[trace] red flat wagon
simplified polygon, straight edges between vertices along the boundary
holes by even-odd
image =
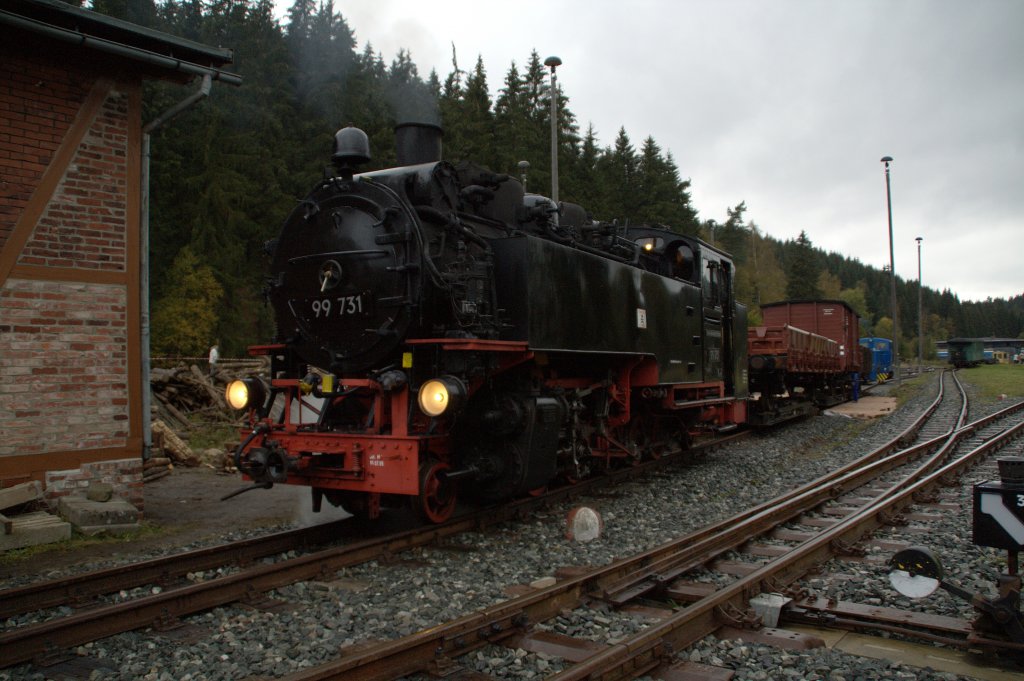
[[[856,312],[844,301],[787,301],[761,305],[764,326],[748,329],[748,361],[751,407],[748,422],[754,425],[769,425],[850,399],[854,394],[862,361],[859,350],[859,318]]]
[[[861,358],[858,350],[860,337],[859,316],[848,304],[840,300],[821,300],[815,301],[792,300],[761,305],[763,324],[767,327],[779,327],[787,325],[831,339],[837,343],[840,360],[840,368],[843,372],[852,373],[861,371]]]
[[[778,368],[789,372],[802,373],[836,373],[842,371],[844,358],[840,355],[839,344],[829,338],[788,325],[780,327],[758,327],[748,329],[748,353],[751,369],[761,369],[770,359]]]

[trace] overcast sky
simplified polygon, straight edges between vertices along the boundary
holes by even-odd
[[[390,63],[399,48],[408,48],[424,79],[435,68],[442,80],[450,72],[453,44],[461,67],[469,70],[481,55],[494,94],[513,60],[522,67],[534,48],[542,58],[559,55],[558,80],[583,131],[592,122],[602,145],[610,145],[623,126],[637,148],[649,134],[673,155],[683,177],[692,180],[692,200],[702,219],[726,220],[726,208],[746,201],[748,219],[778,239],[793,239],[804,229],[814,244],[878,268],[890,262],[883,156],[892,156],[891,183],[896,272],[904,279],[917,280],[917,236],[923,237],[922,264],[924,286],[950,289],[965,301],[1024,294],[1024,0],[519,0],[508,2],[453,0],[335,0],[335,6],[355,32],[359,51],[368,43]]]

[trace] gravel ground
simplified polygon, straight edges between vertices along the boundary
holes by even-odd
[[[0,583],[6,588],[42,580],[58,578],[78,571],[133,563],[139,560],[261,535],[274,531],[347,517],[344,512],[325,504],[324,512],[318,515],[311,512],[310,493],[306,487],[276,485],[270,490],[260,489],[223,501],[222,497],[247,485],[238,474],[224,474],[205,467],[190,468],[178,467],[168,476],[145,485],[145,509],[141,531],[123,538],[102,538],[34,547],[26,551],[27,556],[5,558],[0,564]]]
[[[505,524],[480,533],[459,536],[457,544],[411,551],[389,564],[371,563],[342,571],[336,583],[300,583],[278,590],[272,595],[299,605],[291,615],[272,614],[235,606],[220,608],[187,620],[204,631],[199,643],[169,642],[152,632],[131,632],[81,647],[77,653],[101,664],[91,679],[206,680],[280,675],[331,659],[345,646],[404,635],[506,599],[507,587],[551,576],[559,566],[594,566],[656,546],[810,480],[866,452],[863,437],[878,441],[901,430],[934,397],[935,374],[927,378],[927,386],[890,417],[863,423],[839,417],[816,417],[720,448],[700,461],[623,485],[609,493],[580,501],[599,510],[605,526],[602,538],[582,545],[565,539],[567,505],[534,515],[529,522]],[[951,680],[959,677],[849,657],[826,649],[798,655],[776,649],[708,639],[681,654],[681,658],[734,668],[738,679],[886,679]],[[497,678],[540,679],[562,669],[558,659],[494,647],[470,654],[461,663]],[[580,609],[544,624],[557,631],[595,640],[616,641],[647,625],[644,621],[601,610]],[[942,549],[948,574],[976,574],[982,583],[999,568],[993,556],[969,544],[963,558],[951,547]],[[854,588],[873,593],[890,591],[883,574],[868,571]],[[46,674],[25,666],[0,671],[0,680],[45,679]],[[949,514],[944,536],[964,536],[970,519]],[[827,594],[840,586],[818,585]]]

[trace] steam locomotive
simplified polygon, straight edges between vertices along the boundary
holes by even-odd
[[[592,220],[581,206],[527,193],[516,179],[467,163],[456,165],[440,160],[441,130],[435,126],[409,123],[396,129],[400,167],[357,174],[370,157],[367,135],[351,126],[335,134],[334,175],[320,182],[289,216],[278,239],[267,244],[272,261],[267,296],[278,324],[274,343],[249,349],[270,358],[269,383],[251,377],[228,385],[228,398],[234,407],[249,410],[249,425],[235,454],[236,467],[260,486],[282,483],[310,486],[314,511],[325,499],[359,516],[376,517],[383,507],[408,502],[430,523],[447,520],[460,497],[494,502],[689,447],[696,439],[735,429],[747,421],[748,397],[747,312],[733,297],[734,266],[729,255],[704,242],[656,225],[625,226]],[[764,387],[765,406],[776,388]],[[778,391],[796,387],[777,380]]]

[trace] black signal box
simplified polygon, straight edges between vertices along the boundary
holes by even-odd
[[[1024,460],[1016,456],[998,460],[1001,481],[988,481],[976,484],[973,489],[973,542],[978,545],[1015,551],[1024,550],[1024,474]]]

